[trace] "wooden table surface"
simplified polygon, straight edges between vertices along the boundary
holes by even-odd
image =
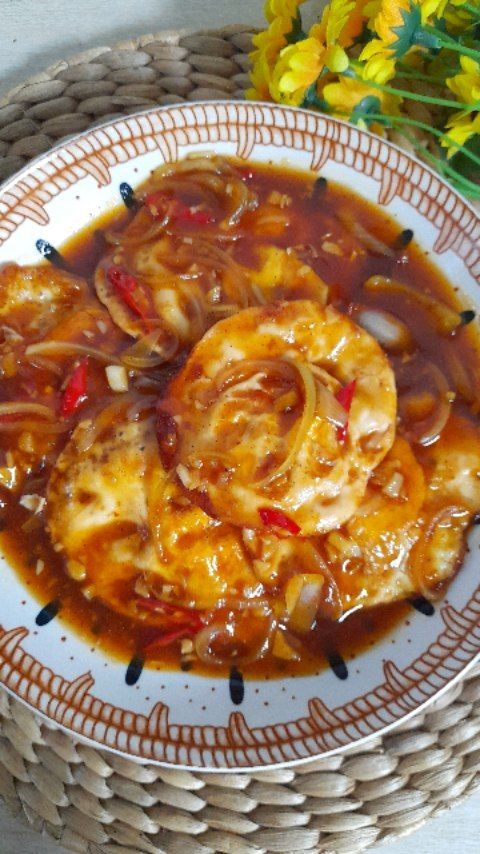
[[[259,26],[263,21],[261,0],[137,0],[0,0],[0,96],[26,78],[60,59],[88,48],[155,31],[185,27],[215,27],[240,21]],[[375,854],[480,854],[480,794],[427,825],[411,837],[375,849]],[[60,851],[58,846],[34,832],[9,815],[0,801],[0,854],[54,854]]]

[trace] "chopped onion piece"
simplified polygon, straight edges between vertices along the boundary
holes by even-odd
[[[25,494],[19,499],[19,504],[26,509],[35,514],[41,513],[46,503],[46,498],[37,494]]]
[[[285,602],[289,615],[288,625],[290,629],[301,634],[305,634],[311,630],[315,624],[321,600],[324,578],[322,574],[297,574],[290,579],[285,590]]]
[[[123,365],[109,365],[105,367],[105,371],[108,383],[112,391],[119,393],[127,392],[129,387],[127,371]]]
[[[406,325],[391,313],[381,309],[371,308],[359,308],[353,310],[352,314],[354,321],[371,335],[387,350],[395,352],[410,350],[415,346],[411,335]]]

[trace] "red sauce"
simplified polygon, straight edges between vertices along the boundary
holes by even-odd
[[[400,228],[377,208],[335,184],[312,193],[312,177],[290,171],[254,165],[244,172],[247,182],[264,202],[273,190],[292,199],[293,225],[276,236],[262,237],[249,235],[249,213],[244,217],[243,230],[247,236],[233,250],[237,263],[254,267],[256,247],[264,242],[286,248],[293,245],[330,287],[331,302],[344,313],[357,303],[390,311],[406,323],[419,345],[420,352],[453,380],[449,352],[453,339],[440,336],[428,308],[402,294],[366,291],[362,284],[373,274],[393,277],[424,294],[430,294],[458,310],[455,290],[413,241],[390,258],[371,251],[360,254],[340,255],[330,251],[340,236],[349,235],[341,219],[345,213],[390,247],[399,245]],[[55,551],[43,526],[22,530],[32,514],[18,503],[19,493],[0,488],[0,523],[2,527],[2,550],[30,592],[38,599],[39,608],[57,598],[61,604],[59,618],[91,645],[127,662],[148,643],[152,630],[114,612],[97,600],[90,601],[79,593],[78,584],[66,574],[62,556]],[[271,657],[244,668],[246,675],[274,676],[318,672],[333,654],[340,654],[348,662],[389,633],[408,616],[410,605],[398,603],[368,610],[358,610],[340,623],[320,621],[312,634],[300,662],[285,662]],[[106,250],[104,232],[119,231],[133,216],[119,207],[59,248],[70,269],[87,280],[90,290],[84,306],[89,310],[99,305],[92,283],[93,272]],[[32,393],[37,401],[59,405],[64,377],[53,377],[47,370],[30,367],[26,362],[15,376],[3,379],[0,400],[27,399]],[[72,425],[103,410],[115,397],[106,386],[103,365],[89,360],[89,401],[72,419]],[[467,374],[477,375],[479,363],[473,329],[467,326],[455,335],[455,347],[460,363],[467,367]],[[70,434],[66,433],[48,459],[27,478],[20,494],[43,494],[54,459]],[[477,422],[476,400],[458,386],[454,409]],[[149,664],[159,670],[179,667],[178,645],[163,650],[161,659]],[[111,329],[110,352],[119,352],[133,342],[123,332]],[[73,314],[70,327],[68,318],[64,320],[63,336],[85,343]],[[165,387],[178,368],[181,358],[168,367],[156,369],[155,376]],[[0,465],[5,465],[6,455],[16,434],[0,434]],[[103,336],[95,328],[89,345],[97,346]],[[189,206],[199,201],[183,193],[181,201]],[[195,662],[195,672],[208,672],[208,668]],[[216,228],[204,222],[201,227]]]

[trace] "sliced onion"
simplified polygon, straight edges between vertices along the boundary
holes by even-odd
[[[258,305],[263,305],[267,304],[267,299],[259,286],[255,284],[251,283],[250,285],[250,289]]]
[[[317,381],[316,385],[317,397],[317,406],[319,413],[331,423],[337,427],[346,427],[349,415],[347,411],[338,401],[335,396],[324,383]]]
[[[190,288],[182,283],[178,283],[177,287],[184,298],[193,315],[193,323],[195,324],[193,328],[193,334],[197,337],[201,337],[203,334],[207,326],[206,315],[206,309],[202,298],[200,294],[196,293]]]
[[[274,374],[281,377],[290,378],[292,373],[291,363],[286,360],[250,359],[246,359],[231,366],[226,367],[215,377],[215,387],[219,394],[224,392],[233,386],[245,381],[249,377],[258,373],[268,376]]]
[[[442,584],[450,578],[459,560],[459,548],[455,549],[452,553],[451,564],[447,573],[444,562],[442,566],[443,578],[433,589],[428,583],[427,571],[431,562],[429,558],[429,548],[438,529],[450,527],[454,520],[459,520],[456,526],[459,539],[465,527],[470,514],[464,507],[452,505],[440,509],[430,520],[428,526],[414,547],[408,567],[409,573],[415,586],[415,591],[419,593],[429,601],[436,601],[443,595]],[[412,557],[414,558],[412,566]]]
[[[315,415],[317,403],[317,386],[312,371],[308,365],[299,361],[291,362],[287,360],[282,360],[286,363],[293,366],[299,374],[303,384],[304,400],[303,411],[291,449],[282,464],[265,478],[258,482],[257,486],[263,486],[280,477],[290,470],[297,458],[301,448],[304,443],[312,424]]]
[[[0,403],[0,418],[5,415],[34,415],[51,420],[55,419],[55,414],[53,410],[45,405],[30,402],[16,401],[8,402]]]
[[[288,582],[285,593],[285,598],[288,614],[289,612],[288,626],[291,630],[301,634],[307,634],[315,624],[321,600],[324,581],[323,575],[319,574],[299,574],[292,577]]]
[[[178,349],[178,338],[172,333],[167,333],[171,343],[162,351],[158,344],[160,337],[165,334],[163,329],[157,329],[147,335],[142,337],[130,347],[123,351],[120,358],[122,363],[130,368],[137,369],[147,369],[156,367],[171,359]]]
[[[438,439],[446,424],[450,415],[452,402],[449,398],[450,388],[444,375],[434,363],[427,361],[419,364],[408,363],[397,371],[397,382],[399,386],[399,408],[402,415],[405,411],[408,398],[412,396],[412,390],[410,386],[406,392],[402,390],[402,383],[404,376],[407,384],[411,383],[411,378],[422,394],[429,390],[428,385],[435,396],[436,403],[431,414],[420,420],[409,424],[406,417],[409,438],[425,447],[431,445]]]
[[[27,357],[31,357],[39,355],[52,356],[59,355],[80,355],[89,356],[96,359],[105,364],[119,363],[119,359],[115,356],[104,352],[96,348],[69,342],[55,341],[47,341],[29,345],[24,352]]]
[[[383,276],[377,275],[366,280],[363,286],[366,290],[376,292],[406,296],[414,300],[428,311],[435,322],[436,328],[439,333],[445,335],[449,335],[462,325],[462,319],[459,313],[452,309],[444,303],[431,296],[416,290],[410,286],[401,282]]]
[[[354,321],[376,339],[387,351],[398,352],[410,350],[414,348],[414,342],[410,333],[406,325],[392,314],[382,309],[357,307],[352,312]]]
[[[57,375],[58,376],[63,376],[64,372],[62,366],[47,358],[40,356],[36,356],[29,359],[30,364],[35,368],[48,371]]]
[[[228,625],[224,623],[213,623],[200,630],[195,637],[195,650],[198,657],[201,661],[207,664],[219,666],[234,662],[243,665],[256,661],[263,657],[270,647],[273,630],[275,626],[275,620],[271,611],[265,619],[265,629],[254,646],[243,654],[227,657],[215,652],[215,645],[225,639],[230,646],[235,646],[235,625]]]
[[[120,398],[114,401],[108,406],[93,420],[78,423],[75,433],[75,444],[80,452],[87,452],[92,446],[102,433],[106,429],[113,423],[117,423],[120,419],[120,414],[126,411],[126,407],[134,402],[133,396],[127,393]]]
[[[159,188],[168,187],[170,192],[181,192],[181,185],[187,178],[187,187],[190,192],[196,187],[201,191],[208,191],[217,197],[221,197],[228,210],[228,215],[221,225],[226,226],[236,225],[243,214],[248,210],[252,210],[257,206],[258,202],[256,195],[251,191],[233,167],[223,157],[213,154],[209,156],[189,157],[174,164],[167,164],[154,171],[154,178],[163,178],[159,184]]]
[[[375,254],[391,258],[395,258],[395,252],[386,244],[370,232],[366,230],[362,224],[351,214],[347,211],[341,211],[338,215],[339,219],[348,231],[368,250]]]
[[[480,386],[480,381],[474,365],[471,361],[467,362],[461,355],[456,348],[456,344],[453,340],[447,344],[447,364],[450,376],[453,381],[455,388],[468,404],[473,404],[478,401]]]

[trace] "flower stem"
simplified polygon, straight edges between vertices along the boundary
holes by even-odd
[[[383,114],[369,113],[368,118],[377,121],[382,124],[405,125],[416,127],[429,133],[440,139],[444,138],[448,138],[448,135],[425,123],[402,116],[387,116]],[[480,167],[480,158],[470,151],[464,146],[454,140],[449,139],[449,143],[465,156]]]
[[[466,104],[452,100],[423,95],[419,93],[388,86],[368,80],[368,86],[392,95],[400,96],[400,97],[438,106],[450,107],[459,110],[463,110],[470,111],[480,109],[480,101],[473,104]]]
[[[468,12],[474,16],[475,17],[480,17],[480,7],[476,7],[471,5],[471,4],[466,2],[462,2],[461,6],[462,10],[464,10]]]
[[[437,47],[441,46],[474,59],[480,63],[480,52],[467,47],[458,43],[445,33],[429,25],[424,25],[417,33],[416,43],[426,46],[433,46],[433,39],[437,41]]]
[[[440,77],[434,77],[418,72],[400,71],[396,71],[395,78],[409,79],[423,81],[429,83],[433,85],[442,86],[444,85],[444,79]]]
[[[436,170],[445,175],[453,182],[464,192],[469,194],[474,198],[480,198],[480,186],[471,181],[448,164],[432,154],[426,146],[418,142],[415,137],[406,130],[402,129],[402,134],[406,140],[410,142],[417,152],[421,152],[424,159],[436,168]]]

